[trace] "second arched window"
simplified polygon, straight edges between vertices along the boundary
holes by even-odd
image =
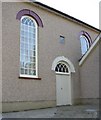
[[[90,43],[88,39],[85,35],[81,35],[80,37],[81,49],[82,55],[84,55],[88,50],[90,46]]]

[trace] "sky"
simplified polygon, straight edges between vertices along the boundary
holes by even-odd
[[[99,28],[99,3],[101,0],[35,0],[38,1],[47,5],[63,12],[78,19],[91,25],[97,28]]]

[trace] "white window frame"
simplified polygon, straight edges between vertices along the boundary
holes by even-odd
[[[36,22],[32,17],[25,15],[26,16],[22,16],[20,22],[20,32],[21,30],[21,22],[23,18],[27,17],[31,19],[31,21],[32,19],[34,23],[36,28],[36,39],[35,37],[36,41],[36,45],[35,43],[36,49],[36,60],[35,58],[36,62],[36,75],[33,75],[21,74],[20,70],[21,71],[20,69],[19,71],[19,75],[20,77],[24,77],[28,78],[26,77],[31,78],[38,78],[38,26]],[[20,44],[21,42],[21,32],[20,34]],[[19,68],[21,69],[20,63],[19,65],[20,67]],[[21,52],[21,50],[19,51]],[[20,53],[20,54],[21,54],[22,53]],[[20,56],[21,58],[21,55]]]

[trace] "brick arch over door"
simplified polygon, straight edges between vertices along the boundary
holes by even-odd
[[[28,9],[23,9],[19,11],[16,16],[16,19],[20,20],[22,16],[26,15],[30,16],[37,22],[38,26],[43,27],[43,23],[40,17],[34,12]]]

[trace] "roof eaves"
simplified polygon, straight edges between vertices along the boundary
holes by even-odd
[[[53,8],[42,3],[36,1],[32,2],[34,3],[48,9],[57,13],[61,15],[71,19],[72,20],[85,25],[99,32],[101,32],[101,30],[90,25],[80,20],[69,15],[60,11]]]

